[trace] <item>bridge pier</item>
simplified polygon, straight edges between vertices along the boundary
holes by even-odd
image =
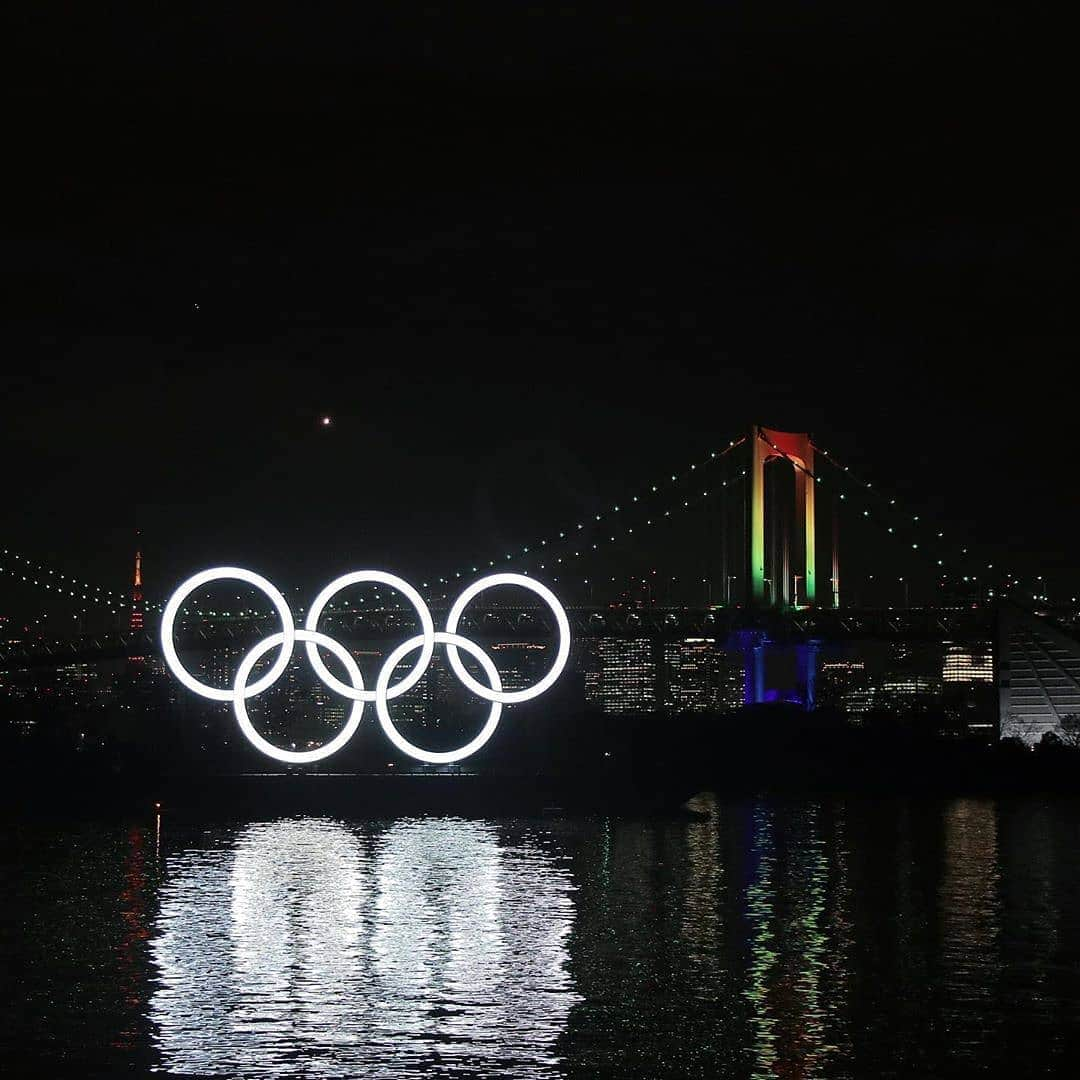
[[[742,650],[744,659],[744,704],[759,704],[765,701],[765,665],[767,640],[761,633],[753,631],[740,631],[735,634],[736,646]]]
[[[816,705],[816,682],[818,653],[820,649],[821,642],[812,640],[798,647],[797,652],[799,685],[803,688],[804,696],[804,706],[809,711],[814,709]]]

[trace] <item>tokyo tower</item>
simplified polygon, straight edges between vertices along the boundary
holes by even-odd
[[[137,531],[137,549],[135,555],[134,574],[129,629],[134,632],[143,630],[144,620],[141,562],[141,543],[138,539],[139,535]]]

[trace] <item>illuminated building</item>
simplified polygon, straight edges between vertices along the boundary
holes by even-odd
[[[653,654],[653,644],[650,638],[623,639],[619,638],[600,638],[596,646],[597,669],[593,678],[586,678],[587,693],[592,695],[590,702],[598,705],[605,713],[650,712],[657,708],[657,666]]]
[[[942,678],[945,690],[944,699],[948,733],[990,739],[997,738],[998,728],[995,706],[997,702],[997,685],[993,650],[990,641],[962,643],[945,642],[942,663]]]
[[[992,652],[989,642],[975,646],[946,642],[942,670],[942,680],[946,683],[972,683],[977,682],[990,683],[994,681],[994,669]]]
[[[1072,726],[1074,717],[1080,716],[1080,656],[1075,639],[1061,632],[1045,620],[1022,616],[1019,612],[1005,608],[1002,613],[1002,675],[998,700],[1000,733],[1001,737],[1018,738],[1030,745],[1052,733],[1060,739],[1064,731],[1071,743],[1073,737],[1065,731],[1065,724]]]
[[[581,644],[575,654],[576,664],[582,675],[586,703],[608,714],[652,712],[662,710],[674,712],[724,712],[739,708],[744,704],[745,682],[744,658],[741,653],[725,651],[713,638],[687,638],[659,644],[653,638],[590,638]]]
[[[888,658],[880,657],[875,664],[862,657],[832,659],[822,663],[818,680],[818,704],[841,710],[856,721],[870,713],[886,713],[898,716],[939,709],[942,701],[942,681],[938,673],[936,657],[901,643],[891,646]]]
[[[818,704],[835,708],[855,717],[865,714],[873,709],[875,696],[866,667],[865,661],[861,659],[842,659],[822,662],[817,681]]]
[[[745,703],[745,659],[741,653],[717,650],[714,661],[714,708],[719,711],[729,711],[741,708]]]
[[[941,703],[942,687],[941,680],[932,676],[905,672],[903,673],[887,673],[881,680],[877,697],[878,706],[896,713],[930,710]]]
[[[745,677],[742,657],[729,654],[718,646],[714,638],[687,638],[681,641],[667,642],[663,647],[663,687],[662,702],[665,709],[682,712],[716,712],[739,708],[744,702]]]
[[[706,711],[712,707],[712,675],[715,652],[715,639],[690,638],[682,641],[664,643],[663,647],[664,675],[663,706],[667,709],[696,712]]]
[[[518,691],[538,682],[551,666],[548,644],[534,642],[504,642],[491,645],[490,650],[500,674],[503,689],[509,691]]]
[[[584,699],[587,705],[600,705],[600,667],[598,653],[598,637],[577,637],[572,645],[571,666],[580,673],[583,687]]]
[[[599,704],[601,700],[600,692],[601,682],[601,674],[598,666],[585,670],[584,675],[584,683],[585,701],[590,704]]]

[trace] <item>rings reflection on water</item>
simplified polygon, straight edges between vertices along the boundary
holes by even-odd
[[[569,871],[547,841],[535,836],[505,838],[489,823],[455,819],[407,819],[382,826],[352,827],[326,819],[297,819],[245,826],[228,846],[170,856],[151,948],[158,978],[149,1009],[162,1066],[171,1072],[245,1076],[415,1076],[433,1067],[482,1076],[546,1077],[560,1074],[556,1042],[578,997],[565,963],[575,907]]]

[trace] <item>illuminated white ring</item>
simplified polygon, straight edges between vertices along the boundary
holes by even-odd
[[[376,710],[381,727],[388,739],[401,751],[417,760],[431,764],[444,764],[460,760],[473,754],[491,738],[499,722],[502,706],[497,700],[493,700],[487,721],[477,736],[467,744],[455,750],[442,752],[425,750],[412,744],[398,732],[389,713],[387,686],[395,667],[404,657],[424,643],[426,637],[419,635],[401,644],[389,655],[378,676],[375,691]],[[476,643],[452,633],[440,631],[433,634],[435,642],[447,645],[447,649],[460,647],[476,657],[496,692],[501,691],[501,681],[496,667],[488,656]]]
[[[557,622],[560,638],[559,647],[553,666],[546,676],[533,686],[517,691],[504,692],[493,682],[492,689],[486,688],[469,674],[460,660],[455,642],[447,645],[447,655],[455,674],[470,691],[487,700],[504,704],[519,703],[536,697],[543,693],[558,679],[568,659],[570,646],[570,626],[565,612],[554,593],[538,581],[523,575],[510,573],[488,575],[469,585],[458,597],[448,615],[446,629],[448,634],[456,635],[459,620],[467,604],[480,592],[496,585],[516,585],[536,593],[551,609]]]
[[[261,752],[282,762],[302,764],[324,759],[343,747],[352,737],[360,723],[364,707],[363,701],[354,700],[346,724],[334,739],[320,747],[305,751],[284,750],[271,743],[255,730],[248,715],[245,698],[252,695],[246,684],[253,667],[266,652],[284,641],[285,634],[278,632],[259,642],[245,657],[237,670],[232,697],[236,717],[243,734]],[[295,631],[295,639],[310,644],[315,643],[330,650],[343,664],[355,687],[362,687],[362,676],[356,661],[344,646],[332,638],[316,632],[300,629]]]
[[[429,664],[434,650],[434,625],[429,609],[418,591],[409,583],[396,575],[376,570],[362,570],[346,574],[329,583],[318,595],[310,609],[305,622],[306,631],[316,633],[318,621],[326,604],[337,593],[350,585],[365,582],[375,582],[385,584],[401,592],[411,603],[419,616],[423,646],[418,660],[412,671],[385,694],[392,699],[408,691],[420,680]],[[353,700],[376,701],[375,692],[349,686],[337,679],[324,664],[313,641],[309,640],[306,649],[309,660],[317,675],[330,689]]]
[[[189,595],[204,584],[221,579],[234,579],[245,582],[259,589],[272,601],[282,621],[283,632],[274,636],[282,641],[281,654],[267,672],[253,684],[244,687],[243,696],[252,696],[266,689],[279,678],[291,659],[296,633],[292,614],[284,597],[267,579],[251,571],[236,567],[218,567],[199,572],[187,580],[173,593],[163,613],[160,632],[163,652],[167,664],[179,681],[199,695],[217,701],[231,701],[235,690],[213,688],[194,678],[181,663],[173,641],[174,621],[181,605]]]

